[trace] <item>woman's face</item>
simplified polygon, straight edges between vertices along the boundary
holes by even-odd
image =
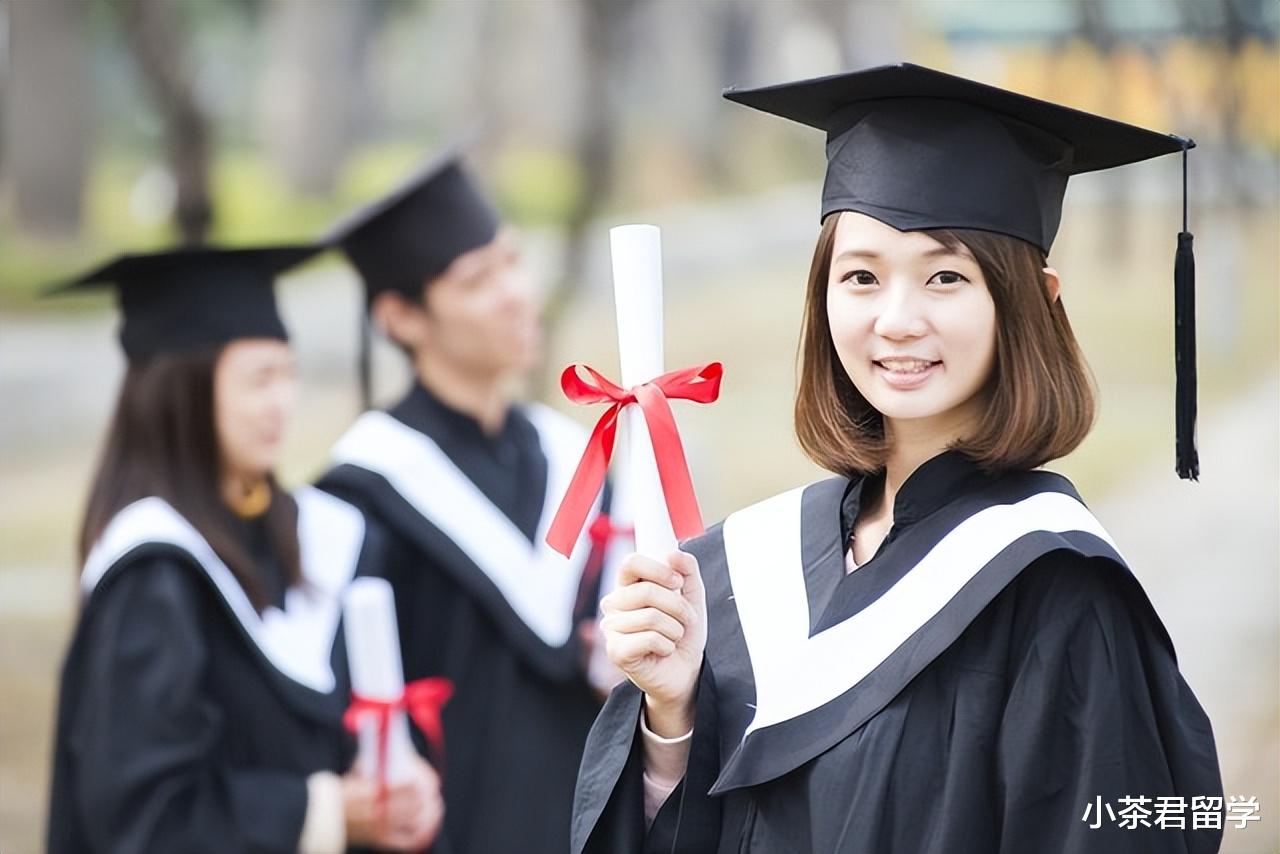
[[[982,392],[994,368],[996,344],[995,306],[977,261],[962,247],[957,254],[923,232],[903,232],[866,215],[844,211],[836,225],[828,283],[827,310],[833,342],[843,368],[859,392],[885,419],[886,432],[908,426],[944,432],[951,438],[975,422],[986,404]]]
[[[214,377],[215,421],[224,472],[247,479],[261,478],[271,472],[277,463],[286,426],[296,403],[297,391],[295,360],[289,345],[278,339],[237,339],[224,347],[216,363]]]

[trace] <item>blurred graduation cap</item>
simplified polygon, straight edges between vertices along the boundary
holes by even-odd
[[[445,271],[456,257],[491,242],[498,232],[498,216],[461,164],[461,145],[454,145],[432,157],[392,192],[339,222],[327,235],[324,242],[341,248],[355,266],[364,283],[369,301],[383,291],[396,291],[414,301],[421,299],[424,285]]]
[[[366,293],[366,308],[383,292],[396,292],[415,304],[423,298],[424,286],[446,270],[458,256],[492,242],[499,230],[499,217],[461,163],[464,142],[456,143],[430,158],[396,189],[336,224],[324,238],[326,244],[342,249],[360,274]],[[361,328],[360,379],[363,407],[369,408],[371,382],[369,320],[365,316]]]
[[[1194,304],[1194,259],[1186,219],[1186,152],[1196,144],[1188,138],[1157,132],[908,63],[749,89],[728,88],[723,93],[728,100],[825,131],[827,168],[822,195],[821,218],[838,211],[859,211],[901,230],[948,228],[984,230],[1018,237],[1048,253],[1058,229],[1068,177],[1129,164],[1181,151],[1183,155],[1183,230],[1178,236],[1175,260],[1175,355],[1177,371],[1177,469],[1180,477],[1197,479]]]
[[[51,295],[104,287],[115,288],[123,317],[119,337],[127,357],[132,360],[164,353],[193,351],[216,347],[236,339],[263,337],[287,340],[287,334],[277,310],[273,286],[277,275],[318,252],[320,247],[299,245],[243,248],[190,247],[145,254],[126,254],[44,292]]]

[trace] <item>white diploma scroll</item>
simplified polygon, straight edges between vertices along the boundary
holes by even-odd
[[[622,386],[630,388],[653,379],[664,372],[663,337],[663,290],[660,231],[656,226],[638,224],[614,227],[610,230],[611,250]],[[627,486],[634,523],[636,552],[661,561],[678,546],[662,491],[652,445],[642,410],[633,404],[624,410],[624,450],[627,456]]]
[[[359,697],[375,701],[398,702],[405,692],[399,639],[392,588],[386,580],[378,578],[358,578],[350,584],[344,596],[345,634],[353,692]],[[410,739],[407,717],[402,708],[392,712],[387,735],[385,781],[391,783],[403,781],[410,776],[412,758],[416,752]],[[379,772],[378,715],[371,712],[363,715],[357,734],[358,740],[357,771],[364,776],[377,779]]]

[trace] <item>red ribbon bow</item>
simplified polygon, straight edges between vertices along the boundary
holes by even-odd
[[[438,756],[443,757],[444,741],[441,711],[453,693],[453,684],[449,679],[440,677],[417,679],[407,684],[401,696],[394,700],[386,701],[355,695],[343,718],[344,727],[356,734],[366,713],[377,715],[377,761],[379,782],[386,787],[388,739],[391,717],[395,711],[404,710],[426,738],[429,746]]]
[[[578,404],[613,403],[595,425],[581,459],[546,537],[547,543],[559,553],[569,557],[604,480],[613,451],[619,414],[624,407],[635,403],[641,407],[653,446],[660,480],[675,535],[680,541],[701,534],[703,526],[681,441],[668,400],[679,399],[702,403],[714,402],[718,397],[723,368],[719,361],[669,372],[631,389],[623,389],[587,365],[569,365],[561,375],[561,387],[567,397]],[[579,367],[591,375],[592,381],[583,380],[578,373]]]

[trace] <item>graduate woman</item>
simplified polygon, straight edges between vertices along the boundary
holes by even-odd
[[[377,553],[355,508],[311,488],[288,494],[272,476],[295,395],[294,361],[272,295],[273,276],[314,251],[303,247],[236,250],[190,249],[119,259],[72,282],[72,287],[112,285],[119,291],[127,371],[90,496],[81,536],[83,605],[61,681],[48,840],[50,854],[194,854],[198,852],[338,852],[357,844],[410,852],[430,845],[443,819],[438,779],[424,761],[417,764],[411,781],[380,791],[377,782],[346,773],[353,755],[340,719],[349,699],[338,638],[340,591]]]
[[[591,733],[577,786],[573,852],[788,852],[792,854],[1216,852],[1221,834],[1191,813],[1222,792],[1210,723],[1178,670],[1171,641],[1118,549],[1066,479],[1037,468],[1074,450],[1090,429],[1095,411],[1090,379],[1062,306],[1063,285],[1045,258],[1058,226],[1067,176],[1179,151],[1187,142],[914,66],[902,65],[728,94],[730,100],[826,130],[828,165],[819,235],[808,282],[796,420],[799,442],[814,460],[837,475],[735,513],[662,563],[635,555],[623,565],[619,588],[602,602],[609,655],[630,679],[614,692]],[[1155,823],[1157,798],[1182,804],[1182,822]],[[1146,819],[1127,827],[1122,798],[1139,799]]]

